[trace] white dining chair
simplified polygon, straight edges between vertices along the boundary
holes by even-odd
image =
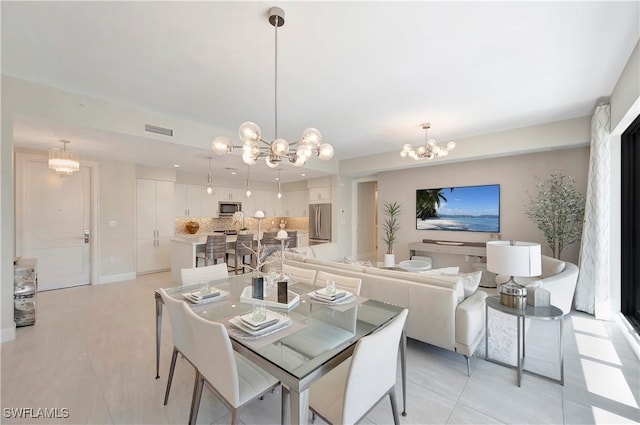
[[[182,306],[188,307],[184,301],[173,298],[167,294],[165,290],[161,288],[159,292],[161,296],[168,313],[171,324],[173,344],[173,352],[167,382],[164,400],[164,405],[167,405],[173,377],[178,354],[180,352],[189,363],[193,364],[193,360],[195,351],[193,338],[187,326],[184,311]]]
[[[405,308],[392,322],[378,332],[362,338],[357,344],[352,356],[330,372],[311,385],[309,398],[311,411],[330,424],[355,424],[363,418],[388,394],[390,400],[394,424],[399,425],[399,418],[395,395],[395,385],[397,377],[397,368],[398,350],[402,331],[409,311]]]
[[[195,284],[204,281],[208,281],[225,279],[229,276],[226,262],[218,264],[204,267],[186,268],[181,269],[181,280],[183,285]]]
[[[282,268],[283,273],[288,276],[292,277],[295,281],[295,283],[304,283],[312,285],[314,284],[316,277],[317,271],[312,269],[306,269],[293,266],[283,263]]]
[[[336,288],[348,291],[355,295],[359,295],[361,290],[362,280],[361,278],[356,278],[333,274],[322,271],[318,271],[315,283],[315,287],[325,287],[328,280],[334,280]]]
[[[242,356],[234,352],[226,328],[220,323],[209,321],[199,316],[185,304],[184,308],[188,327],[191,333],[198,336],[194,361],[196,368],[196,374],[189,421],[190,425],[196,423],[204,384],[206,382],[215,395],[231,410],[231,425],[238,424],[239,409],[277,387],[280,383],[277,379]]]

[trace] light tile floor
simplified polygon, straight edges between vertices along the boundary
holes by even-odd
[[[194,375],[192,368],[181,359],[178,364],[168,406],[162,404],[172,346],[170,324],[165,315],[161,359],[161,379],[155,380],[155,336],[153,291],[159,287],[171,286],[168,272],[137,277],[134,281],[45,292],[37,295],[37,322],[35,326],[17,329],[17,340],[1,345],[1,391],[2,423],[180,424],[187,422]],[[474,357],[471,376],[467,377],[465,359],[460,355],[410,339],[408,349],[408,416],[400,418],[403,424],[602,424],[640,423],[640,369],[638,360],[615,323],[599,321],[585,314],[573,313],[565,322],[565,386],[526,374],[520,388],[515,385],[515,371]],[[532,369],[557,373],[556,345],[556,328],[543,322],[532,322],[528,335],[527,362]],[[239,419],[245,424],[278,424],[280,411],[279,391],[244,409]],[[207,424],[230,423],[229,411],[206,389],[197,423]],[[68,409],[69,418],[10,418],[10,408],[49,408]],[[392,424],[388,400],[384,400],[364,419],[365,424]],[[398,384],[397,395],[401,402],[401,390]]]

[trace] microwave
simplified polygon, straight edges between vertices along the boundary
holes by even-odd
[[[237,202],[219,201],[219,217],[228,217],[232,216],[235,212],[242,211],[242,202]]]

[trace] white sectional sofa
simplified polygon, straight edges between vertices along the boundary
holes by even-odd
[[[285,263],[298,267],[361,278],[362,280],[361,296],[408,308],[409,312],[406,327],[408,337],[447,349],[464,355],[469,369],[469,359],[482,339],[484,331],[484,301],[487,295],[482,291],[476,291],[465,298],[462,278],[458,276],[432,275],[385,269],[355,264],[346,264],[337,244],[328,243],[305,248],[299,248],[294,252],[285,252]],[[279,261],[270,262],[271,267],[277,266]]]

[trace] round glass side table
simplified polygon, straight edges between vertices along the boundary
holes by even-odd
[[[487,297],[485,307],[485,360],[508,367],[514,367],[510,365],[496,360],[490,359],[488,353],[488,314],[489,308],[516,317],[517,323],[517,385],[521,387],[522,376],[524,372],[545,378],[564,385],[564,362],[563,339],[563,321],[564,315],[561,309],[552,305],[547,307],[537,307],[528,305],[524,308],[514,308],[506,306],[500,303],[499,297]],[[554,320],[558,322],[559,326],[559,343],[560,379],[557,379],[524,369],[525,351],[525,341],[524,322],[526,318],[541,320]]]

